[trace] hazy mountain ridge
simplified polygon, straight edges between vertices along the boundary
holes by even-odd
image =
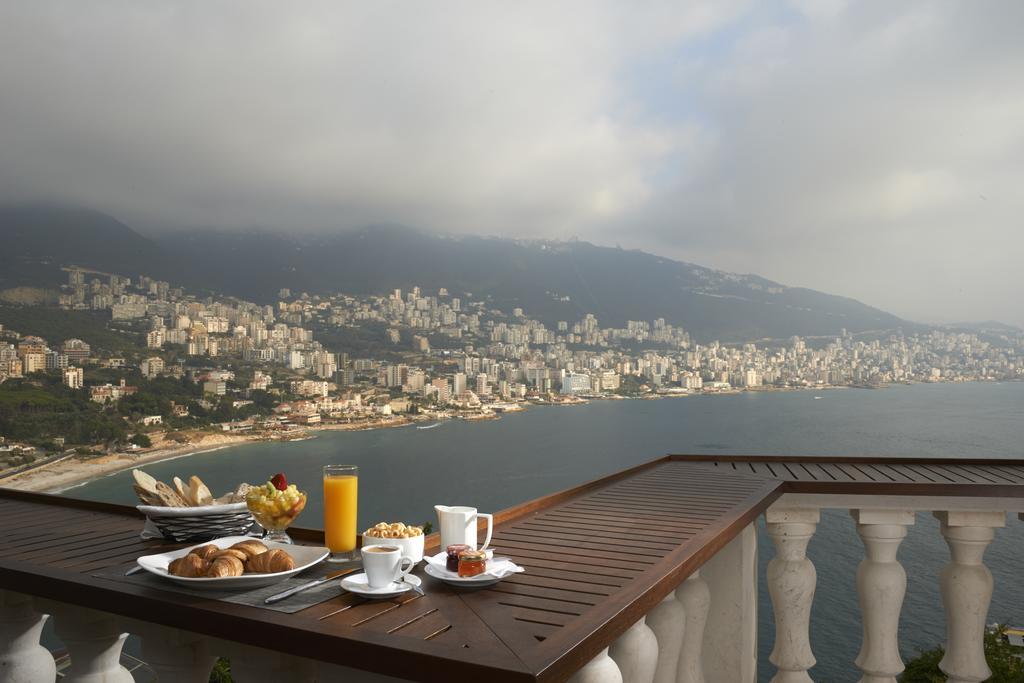
[[[434,235],[403,227],[383,226],[327,235],[288,236],[265,232],[191,231],[162,233],[149,240],[116,220],[98,212],[37,206],[0,209],[0,228],[9,247],[0,258],[2,287],[40,283],[27,271],[49,269],[51,280],[62,277],[58,266],[73,264],[126,275],[147,274],[194,288],[210,289],[263,302],[273,301],[282,286],[295,292],[371,294],[417,285],[429,292],[445,287],[454,295],[469,292],[508,312],[517,306],[547,323],[576,320],[593,312],[604,325],[624,326],[627,320],[652,320],[660,317],[688,329],[697,340],[739,341],[800,335],[832,335],[844,328],[858,332],[917,327],[900,318],[848,298],[783,285],[758,276],[729,273],[632,250],[596,246],[586,242],[525,241],[490,237]]]
[[[161,267],[160,249],[156,244],[109,215],[83,208],[44,204],[0,206],[0,235],[4,241],[0,253],[0,289],[21,285],[52,285],[66,282],[66,276],[60,271],[61,266],[76,265],[107,272],[119,272],[130,263],[133,267],[127,274],[143,273]]]

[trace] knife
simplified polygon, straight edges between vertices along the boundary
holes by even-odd
[[[306,583],[271,596],[265,599],[265,604],[272,604],[298,593],[322,584],[333,579],[358,571],[362,567],[355,567],[337,571]]]

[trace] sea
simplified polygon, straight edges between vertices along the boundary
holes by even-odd
[[[312,495],[297,525],[322,528],[321,467],[327,464],[353,464],[359,467],[359,516],[361,529],[383,520],[420,524],[434,519],[433,504],[474,505],[484,512],[495,511],[671,453],[998,458],[1024,458],[1024,383],[921,384],[886,388],[751,392],[651,400],[594,401],[584,405],[534,407],[490,421],[447,421],[427,430],[413,426],[357,432],[318,432],[314,438],[295,442],[246,444],[147,465],[144,469],[161,480],[199,474],[216,494],[234,489],[241,480],[260,483],[279,471]],[[853,662],[862,641],[854,575],[864,552],[848,510],[825,510],[808,552],[819,576],[812,613],[811,644],[818,663],[810,672],[814,681],[853,682],[861,677]],[[901,619],[900,646],[905,659],[944,641],[945,623],[938,588],[938,572],[948,560],[948,550],[930,513],[919,513],[898,555],[908,575],[908,588]],[[1012,515],[985,555],[996,585],[987,621],[1024,625],[1024,523]],[[766,564],[775,553],[759,519],[759,634],[760,680],[767,681],[775,670],[768,661],[774,638],[771,606],[764,580]],[[135,503],[129,472],[121,472],[63,491],[64,495],[121,503]]]

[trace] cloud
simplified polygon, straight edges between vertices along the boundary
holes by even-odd
[[[1024,246],[1019,216],[1024,215],[1024,195],[1014,190],[1024,176],[1024,89],[1018,75],[1024,67],[1024,48],[1016,30],[1024,16],[1018,3],[991,3],[986,13],[957,3],[901,3],[899,12],[856,5],[821,16],[768,20],[740,34],[714,63],[690,70],[677,92],[700,102],[710,144],[700,154],[677,159],[678,181],[628,219],[647,228],[644,245],[652,250],[857,297],[911,318],[934,321],[995,318],[1021,323],[1017,258]]]
[[[677,144],[677,123],[652,124],[626,102],[615,76],[630,58],[716,27],[734,11],[729,4],[695,3],[680,13],[669,3],[653,3],[640,12],[608,3],[433,3],[424,7],[395,3],[149,3],[98,1],[86,12],[75,2],[8,3],[0,34],[4,54],[0,75],[4,185],[9,193],[52,196],[108,207],[143,219],[171,224],[260,225],[305,228],[343,227],[384,220],[405,222],[437,229],[540,233],[577,228],[641,203],[649,197],[648,171]]]
[[[1020,181],[1024,171],[1024,49],[1018,36],[1024,5],[1011,1],[971,5],[921,0],[892,6],[833,1],[760,3],[743,1],[518,3],[182,2],[169,4],[95,0],[85,12],[77,1],[0,2],[0,199],[49,199],[93,205],[143,227],[196,226],[337,229],[395,221],[441,231],[582,238],[643,248],[720,268],[745,271],[851,296],[913,318],[929,320],[994,317],[1021,323],[1015,256],[1024,246]]]

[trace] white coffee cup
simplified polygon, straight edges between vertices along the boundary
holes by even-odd
[[[409,557],[404,556],[400,547],[393,545],[371,545],[361,549],[364,570],[370,588],[383,588],[400,579],[411,572],[416,563]]]

